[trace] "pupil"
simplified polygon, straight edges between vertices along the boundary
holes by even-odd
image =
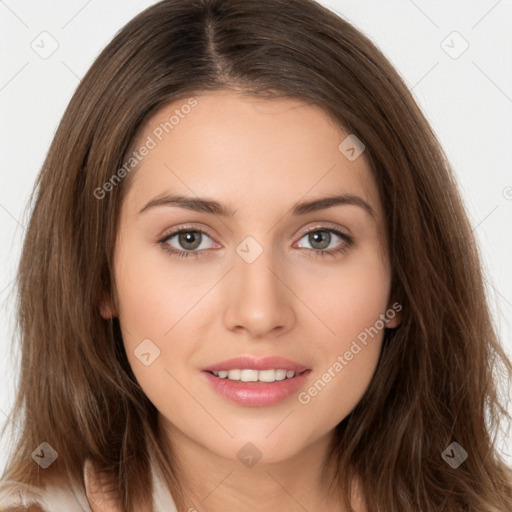
[[[193,241],[194,238],[198,235],[199,235],[199,232],[195,231],[189,231],[181,233],[180,238],[180,242],[184,248],[193,249],[197,248],[199,244],[199,243]],[[192,244],[192,247],[191,247],[186,244]]]
[[[320,243],[322,247],[316,247],[319,249],[325,249],[329,244],[330,233],[329,233],[325,231],[317,231],[310,235],[313,240],[314,241],[310,241],[314,247],[314,243]],[[327,239],[327,243],[321,243],[326,241]]]

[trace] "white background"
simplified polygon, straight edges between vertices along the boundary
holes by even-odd
[[[490,300],[498,328],[508,353],[512,355],[512,241],[512,0],[387,0],[330,0],[322,2],[353,23],[376,43],[399,71],[432,125],[454,168],[480,247],[487,278]],[[39,2],[24,0],[0,0],[0,196],[0,374],[4,376],[0,388],[0,424],[7,422],[14,394],[15,360],[11,353],[14,306],[13,281],[27,218],[23,215],[27,199],[61,116],[79,81],[98,54],[120,28],[142,9],[156,2],[136,0],[58,0]],[[46,59],[41,58],[31,46],[51,49],[51,44],[58,44],[56,51]],[[511,462],[512,442],[502,442],[500,446]],[[5,463],[5,442],[0,442],[0,473]],[[450,57],[463,49],[464,39],[470,46],[457,58]]]

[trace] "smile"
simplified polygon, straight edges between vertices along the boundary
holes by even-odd
[[[264,382],[269,383],[277,381],[281,381],[295,377],[296,372],[292,370],[280,369],[255,370],[253,369],[233,369],[231,370],[223,370],[216,372],[210,372],[214,375],[222,379],[227,379],[232,381],[253,382]]]
[[[246,381],[240,380],[232,380],[214,375],[214,372],[201,372],[211,387],[219,396],[228,401],[246,407],[266,407],[278,404],[284,402],[292,396],[300,392],[301,388],[305,387],[307,378],[312,371],[308,369],[299,374],[293,376],[282,380],[275,380],[270,382],[259,380]]]

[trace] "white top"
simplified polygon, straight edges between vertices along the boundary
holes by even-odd
[[[47,512],[92,512],[84,489],[68,486],[64,487],[48,486],[43,489],[10,480],[0,480],[0,511],[17,506],[29,506],[35,504]],[[165,483],[161,473],[155,462],[151,461],[151,468],[153,487],[153,511],[158,512],[178,512],[175,503]],[[84,478],[85,476],[85,465],[84,467]]]

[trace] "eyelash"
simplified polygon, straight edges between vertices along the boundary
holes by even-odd
[[[301,248],[307,251],[314,256],[323,258],[329,256],[334,257],[344,253],[353,245],[354,241],[350,236],[336,229],[326,227],[318,226],[302,234],[301,239],[306,235],[317,232],[328,232],[333,233],[346,242],[339,247],[339,248],[327,250]],[[204,256],[206,250],[196,251],[190,251],[178,250],[169,246],[168,241],[175,236],[181,233],[192,232],[196,232],[207,235],[210,239],[211,237],[205,231],[192,227],[185,226],[164,236],[165,237],[156,242],[161,245],[163,250],[175,257],[182,258],[190,257],[197,258]]]

